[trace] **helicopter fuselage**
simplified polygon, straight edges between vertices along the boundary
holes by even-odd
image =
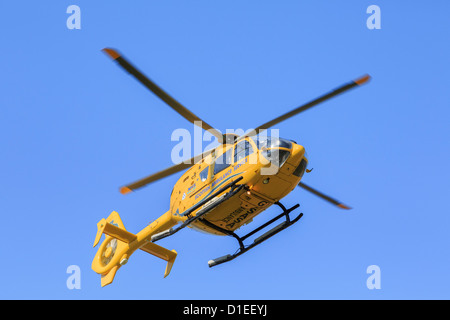
[[[285,143],[276,147],[258,147],[259,141],[248,137],[238,142],[218,147],[209,155],[194,165],[182,175],[173,188],[170,201],[170,211],[173,221],[180,223],[184,222],[187,218],[182,214],[225,185],[241,177],[239,184],[244,184],[245,188],[211,210],[204,219],[193,222],[190,227],[197,230],[216,235],[225,235],[224,231],[234,231],[244,225],[251,222],[253,218],[290,193],[298,184],[301,179],[307,164],[304,147],[293,142],[282,139]],[[213,207],[214,203],[226,195],[225,191],[202,206],[198,210],[204,209],[209,206]],[[270,152],[271,157],[266,156]]]

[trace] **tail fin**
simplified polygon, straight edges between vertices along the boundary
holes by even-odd
[[[137,237],[133,234],[128,232],[125,228],[123,223],[119,215],[116,211],[113,211],[107,219],[100,220],[97,224],[97,228],[98,228],[96,236],[94,243],[94,247],[98,244],[103,233],[127,243],[134,241]]]
[[[146,237],[137,237],[141,234],[136,235],[127,231],[124,226],[122,221],[118,213],[113,211],[108,218],[100,220],[97,225],[98,228],[94,243],[94,247],[98,244],[103,233],[105,234],[105,239],[100,246],[92,263],[92,269],[101,275],[101,283],[102,287],[112,283],[116,273],[119,268],[127,263],[128,259],[135,250],[140,249],[168,262],[164,276],[165,278],[170,272],[177,255],[175,250],[171,251],[148,241]]]

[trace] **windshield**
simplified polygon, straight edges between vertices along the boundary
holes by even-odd
[[[265,136],[256,135],[251,137],[257,146],[257,148],[261,150],[263,148],[280,148],[278,147],[291,149],[292,147],[292,142],[285,139],[275,137]]]
[[[251,136],[256,145],[259,150],[262,150],[262,155],[268,160],[279,167],[283,166],[283,165],[290,156],[290,151],[283,149],[278,149],[281,148],[292,149],[292,142],[285,139],[263,135],[258,135],[254,136]]]

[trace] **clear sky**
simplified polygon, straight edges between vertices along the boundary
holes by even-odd
[[[1,59],[0,68],[0,207],[2,226],[0,236],[0,298],[53,299],[450,299],[449,192],[450,41],[449,1],[289,1],[75,1],[1,1],[0,6]],[[305,146],[314,170],[305,176],[303,181],[355,208],[350,211],[340,210],[298,188],[282,201],[287,207],[299,203],[304,216],[300,222],[233,261],[210,269],[206,261],[235,251],[236,244],[233,238],[211,236],[186,229],[158,243],[180,253],[169,277],[163,279],[165,262],[139,251],[120,269],[113,284],[101,289],[99,276],[89,267],[97,249],[92,249],[97,222],[116,209],[128,230],[135,233],[168,210],[170,191],[181,174],[171,176],[125,197],[118,192],[118,187],[171,165],[170,153],[176,143],[170,140],[173,130],[184,127],[192,132],[194,127],[108,59],[100,50],[105,47],[117,48],[147,75],[195,113],[220,130],[255,127],[350,80],[369,72],[374,79],[367,85],[347,93],[278,125],[281,135]],[[381,30],[368,30],[366,7],[375,4],[381,8]],[[81,30],[68,30],[66,7],[74,4],[81,8]],[[368,266],[377,265],[381,271],[381,289],[369,290],[366,285]],[[67,289],[68,266],[77,265],[81,271],[81,289]],[[275,207],[262,214],[261,222],[278,213]]]

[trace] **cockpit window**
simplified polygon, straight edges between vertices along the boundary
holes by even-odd
[[[235,163],[243,159],[249,155],[253,153],[253,149],[249,141],[245,140],[238,143],[235,148],[234,157],[234,161]]]
[[[285,149],[292,149],[292,142],[288,140],[276,137],[269,136],[260,134],[252,137],[259,150],[262,150],[262,155],[268,160],[272,163],[280,167],[286,162],[290,155],[290,151]]]
[[[292,142],[285,139],[268,136],[258,135],[254,136],[252,136],[252,138],[260,151],[263,148],[286,148],[291,149],[292,147]]]
[[[232,148],[229,149],[229,150],[217,158],[214,164],[214,175],[230,166],[232,157]]]
[[[269,149],[262,151],[262,155],[268,160],[272,163],[279,167],[282,167],[283,165],[289,157],[290,156],[290,152],[286,150],[274,148],[275,149]]]
[[[206,181],[208,177],[209,170],[209,166],[207,167],[200,172],[200,178],[202,182]]]

